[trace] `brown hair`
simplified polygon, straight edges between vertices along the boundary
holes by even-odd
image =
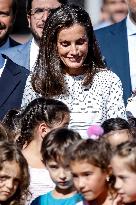
[[[14,161],[16,161],[20,168],[21,174],[21,175],[20,179],[19,184],[15,193],[11,198],[7,201],[2,204],[7,205],[24,205],[27,198],[28,194],[29,193],[28,188],[30,181],[28,166],[27,162],[20,150],[21,149],[18,149],[16,145],[10,142],[4,141],[5,142],[0,142],[0,172],[3,168],[3,166],[4,162],[9,161],[9,162]]]
[[[6,129],[3,125],[4,124],[0,123],[0,141],[9,140],[10,138],[9,134]]]
[[[78,143],[74,145],[72,149],[69,150],[70,159],[69,159],[72,163],[75,161],[86,161],[91,164],[98,167],[104,171],[106,171],[110,163],[111,153],[111,148],[109,144],[103,141],[97,141],[90,139],[85,139],[87,140],[82,140]]]
[[[57,162],[61,162],[61,160],[64,160],[66,151],[67,151],[68,147],[72,146],[74,143],[80,140],[81,140],[81,136],[76,132],[70,129],[64,128],[59,128],[54,130],[53,130],[47,134],[45,138],[44,138],[42,143],[41,152],[44,164],[50,160],[55,160]]]
[[[135,140],[130,142],[125,142],[117,146],[116,148],[113,152],[112,158],[113,157],[114,159],[114,156],[118,156],[123,159],[125,159],[125,162],[129,170],[135,173],[136,173],[136,142]]]
[[[28,145],[33,139],[33,133],[34,129],[40,122],[44,122],[46,123],[48,127],[52,128],[56,123],[61,123],[67,114],[71,113],[70,112],[69,108],[62,102],[58,100],[52,99],[46,99],[42,97],[38,98],[37,98],[30,102],[22,113],[21,128],[21,135],[18,139],[17,141],[18,145],[22,148],[24,144]]]

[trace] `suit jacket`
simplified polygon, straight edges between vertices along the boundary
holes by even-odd
[[[25,86],[26,81],[29,74],[29,70],[25,69],[25,68],[18,65],[13,62],[9,59],[8,59],[0,80],[0,120],[2,120],[2,119],[7,112],[11,109],[18,108],[20,108],[22,99],[23,93]]]
[[[24,44],[20,45],[10,48],[6,49],[1,52],[3,56],[9,57],[7,58],[11,60],[12,60],[12,61],[18,65],[19,65],[29,70],[30,70],[30,48],[32,39],[30,40]]]
[[[124,100],[126,104],[128,97],[130,97],[132,92],[130,75],[129,58],[128,47],[127,32],[126,23],[126,19],[124,19],[124,20],[120,22],[110,26],[100,29],[95,31],[96,37],[98,41],[102,54],[105,58],[107,66],[115,73],[119,76],[122,82],[123,89],[124,95]]]
[[[2,120],[5,114],[11,109],[20,108],[21,106],[22,99],[25,86],[27,78],[30,72],[29,69],[30,47],[31,41],[27,42],[27,43],[17,46],[3,50],[2,53],[3,57],[7,59],[7,62],[5,66],[1,77],[0,78],[0,120]]]

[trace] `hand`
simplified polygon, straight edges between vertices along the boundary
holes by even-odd
[[[113,201],[112,205],[122,205],[123,203],[122,204],[122,199],[120,195],[117,194]]]

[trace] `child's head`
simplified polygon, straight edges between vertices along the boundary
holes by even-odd
[[[4,126],[0,123],[0,142],[5,140],[9,140],[10,137],[9,134]]]
[[[23,203],[26,199],[28,192],[29,180],[29,176],[28,165],[24,157],[19,149],[13,143],[5,141],[6,142],[0,142],[0,203],[3,204],[9,204],[7,205],[16,204],[23,204]]]
[[[30,103],[28,105],[22,114],[21,129],[21,136],[19,140],[19,144],[20,144],[22,148],[24,144],[27,145],[36,137],[39,135],[41,139],[42,138],[52,129],[59,127],[64,127],[68,126],[70,117],[70,112],[68,107],[62,102],[57,100],[51,99],[46,99],[41,97],[34,100]]]
[[[13,109],[15,110],[10,110],[5,116],[2,121],[2,124],[6,127],[7,131],[12,137],[12,138],[15,142],[20,135],[21,129],[21,120],[22,116],[20,111],[18,110],[17,110]]]
[[[109,119],[103,122],[103,124],[101,125],[104,130],[104,134],[103,137],[114,147],[123,142],[128,141],[130,137],[129,133],[130,125],[125,119],[119,118],[113,118]]]
[[[78,191],[81,192],[87,201],[97,200],[101,200],[106,196],[108,188],[108,183],[106,182],[109,178],[109,172],[108,168],[110,161],[110,156],[111,150],[109,144],[108,144],[103,141],[102,142],[93,140],[94,139],[88,139],[86,140],[82,140],[78,143],[74,145],[72,149],[70,151],[70,167],[72,172],[74,183],[75,186]]]
[[[136,142],[132,141],[133,142],[126,142],[119,145],[118,145],[113,153],[113,155],[111,161],[111,165],[113,170],[113,174],[114,174],[116,178],[115,187],[116,188],[121,201],[123,204],[126,203],[136,202]]]
[[[81,138],[81,136],[76,132],[72,130],[65,128],[58,128],[60,129],[51,130],[53,131],[49,132],[43,140],[41,150],[43,161],[47,168],[49,172],[52,179],[58,188],[62,190],[67,190],[72,187],[73,187],[73,182],[71,173],[67,162],[65,157],[67,149],[71,146],[74,144],[72,143],[79,141]]]

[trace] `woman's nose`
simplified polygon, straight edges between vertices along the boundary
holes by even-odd
[[[72,55],[76,55],[77,53],[77,49],[76,45],[71,45],[71,46],[70,50]]]

